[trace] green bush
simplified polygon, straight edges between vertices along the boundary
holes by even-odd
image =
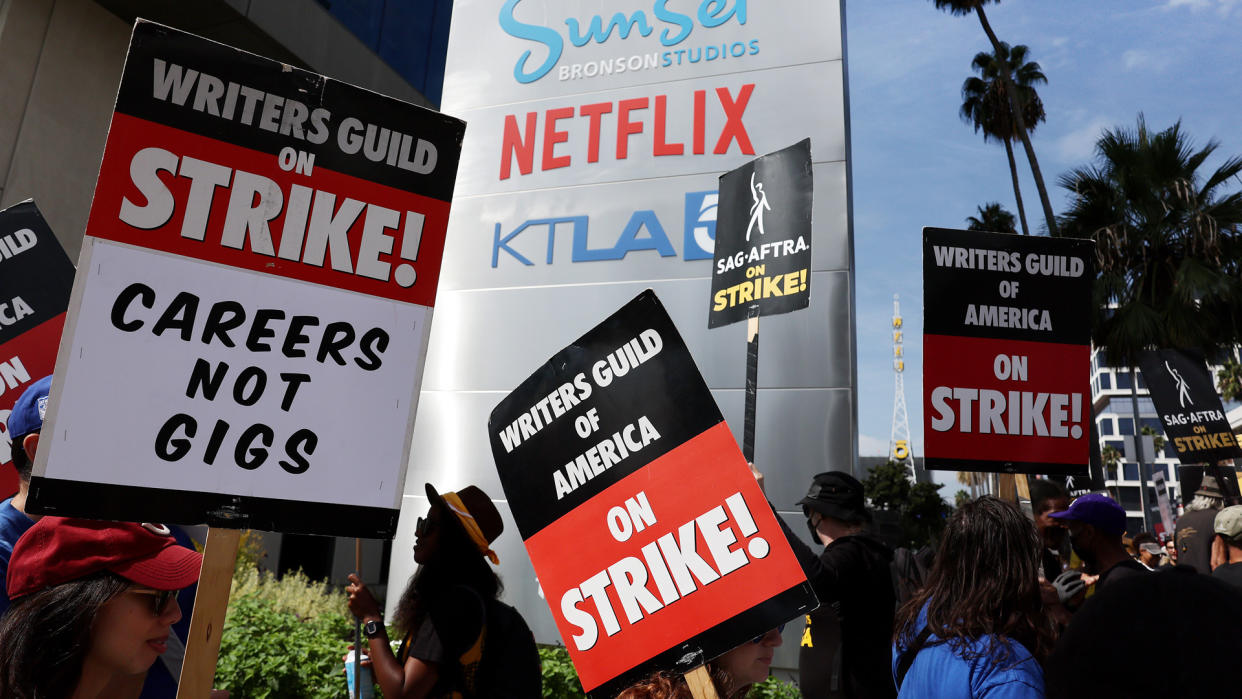
[[[543,695],[545,699],[577,699],[585,697],[579,678],[566,650],[563,646],[539,646],[539,654],[542,667],[543,689]]]
[[[801,691],[793,684],[784,682],[770,676],[763,682],[753,686],[747,699],[801,699]]]
[[[544,699],[577,699],[585,697],[579,680],[565,647],[559,646],[540,646],[539,651],[542,668]],[[754,686],[748,695],[748,699],[801,699],[801,694],[797,687],[792,684],[780,681],[774,677],[769,677],[765,681]]]
[[[353,621],[347,612],[344,593],[323,583],[315,583],[299,572],[277,579],[252,568],[238,571],[234,579],[222,637],[214,687],[229,690],[233,696],[249,699],[338,699],[347,693],[342,657],[353,636]]]

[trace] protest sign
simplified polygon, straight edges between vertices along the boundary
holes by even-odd
[[[33,201],[26,200],[0,212],[0,467],[11,462],[10,439],[6,427],[11,408],[28,385],[52,372],[73,284],[74,267]],[[7,497],[17,490],[17,475],[10,469],[0,469],[0,497]]]
[[[101,518],[198,523],[227,512],[237,525],[288,532],[387,537],[395,530],[463,125],[456,119],[153,23],[138,21],[134,30],[97,184],[51,395],[48,420],[32,484],[31,511]]]
[[[491,444],[501,483],[556,623],[585,689],[594,696],[610,696],[638,677],[657,669],[684,672],[816,606],[813,592],[682,339],[655,294],[648,290],[549,360],[496,407],[488,421]]]
[[[1093,419],[1090,423],[1089,460],[1087,473],[1079,472],[1060,474],[1049,474],[1049,478],[1063,484],[1070,499],[1092,492],[1105,492],[1105,476],[1097,425]]]
[[[1214,464],[1218,461],[1235,458],[1242,455],[1225,413],[1213,380],[1202,358],[1177,349],[1158,349],[1143,351],[1139,357],[1139,365],[1156,408],[1160,415],[1164,432],[1174,447],[1180,461],[1185,464],[1200,463]]]
[[[1022,236],[924,227],[924,378],[925,464],[931,470],[1087,474],[1091,413],[1089,372],[1091,289],[1093,277],[1093,242],[1086,240]]]
[[[1174,532],[1174,522],[1164,470],[1155,470],[1152,474],[1152,481],[1156,495],[1156,508],[1159,518],[1159,535],[1163,538],[1172,536]]]
[[[719,194],[708,328],[724,326],[747,318],[752,307],[762,316],[785,313],[808,307],[810,298],[810,278],[813,186],[809,138],[789,147],[760,157],[720,177]]]

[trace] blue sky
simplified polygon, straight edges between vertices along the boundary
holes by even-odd
[[[915,454],[922,455],[921,338],[922,318],[921,227],[963,228],[977,205],[996,200],[1016,214],[1004,147],[984,140],[959,119],[960,89],[976,52],[990,49],[976,16],[958,17],[936,10],[930,0],[846,0],[846,24],[851,126],[857,309],[860,454],[877,455],[887,452],[893,409],[890,321],[893,293],[900,294],[906,327],[906,395]],[[1242,154],[1242,0],[1004,0],[985,9],[1001,41],[1030,46],[1029,59],[1040,63],[1049,83],[1039,89],[1048,116],[1032,140],[1056,212],[1063,211],[1067,198],[1055,182],[1060,175],[1091,160],[1094,142],[1104,128],[1131,127],[1142,111],[1150,128],[1162,129],[1179,120],[1196,145],[1219,140],[1218,156],[1208,163],[1210,172],[1225,156]],[[1043,216],[1030,170],[1018,144],[1016,149],[1027,216],[1033,230],[1042,227]],[[956,483],[941,493],[952,497]]]

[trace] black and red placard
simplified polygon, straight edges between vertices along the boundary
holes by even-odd
[[[433,307],[464,124],[461,120],[150,22],[139,21],[135,26],[88,223],[88,235],[246,269]]]
[[[680,335],[657,298],[649,289],[552,358],[496,407],[488,422],[492,448],[505,494],[558,627],[585,688],[594,696],[611,696],[638,677],[658,669],[686,671],[816,606],[814,595]]]
[[[13,404],[29,384],[51,373],[54,367],[75,273],[73,265],[33,201],[24,201],[0,212],[0,427],[4,427]],[[16,491],[16,474],[8,468],[0,471],[0,497],[6,497]],[[0,467],[11,462],[7,430],[0,441]]]
[[[279,531],[347,536],[392,536],[396,525],[464,125],[459,119],[141,19],[135,24],[78,264],[85,270],[72,296],[46,420],[53,428],[40,444],[28,505],[32,513],[190,523],[209,521],[219,513],[247,517],[249,527]],[[98,445],[123,433],[133,448],[114,458],[100,454]],[[370,435],[352,448],[331,435],[354,431]]]
[[[1092,397],[1089,378],[1091,289],[1094,273],[1093,243],[1087,240],[1022,236],[972,231],[924,228],[924,426],[926,463],[928,469],[1028,473],[1087,473]]]

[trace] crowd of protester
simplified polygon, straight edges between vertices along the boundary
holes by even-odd
[[[799,685],[804,696],[829,699],[1198,696],[1225,693],[1234,684],[1232,663],[1242,652],[1242,505],[1228,505],[1216,478],[1205,476],[1167,543],[1143,531],[1127,540],[1125,509],[1105,494],[1089,493],[1072,500],[1053,480],[1031,480],[1031,513],[989,495],[962,504],[952,513],[935,548],[895,551],[876,534],[861,483],[843,471],[817,474],[800,505],[813,547],[777,518],[821,605],[804,618],[799,651]],[[25,505],[51,382],[49,376],[26,389],[7,420],[20,491],[0,504],[0,696],[22,699],[174,697],[201,558],[183,531],[162,525],[103,522],[28,514]],[[499,600],[502,589],[492,545],[504,527],[493,501],[475,485],[445,494],[426,484],[430,510],[415,526],[415,573],[398,601],[393,626],[401,635],[395,652],[381,613],[381,604],[354,574],[347,588],[349,610],[362,622],[374,679],[388,699],[435,697],[538,697],[541,693],[540,662],[533,635],[519,612]],[[708,681],[720,699],[739,699],[768,676],[782,629],[771,629],[706,664]],[[645,678],[622,692],[622,699],[690,697],[691,691],[684,676],[663,672]],[[1164,659],[1159,672],[1136,672],[1136,659],[1158,655]]]

